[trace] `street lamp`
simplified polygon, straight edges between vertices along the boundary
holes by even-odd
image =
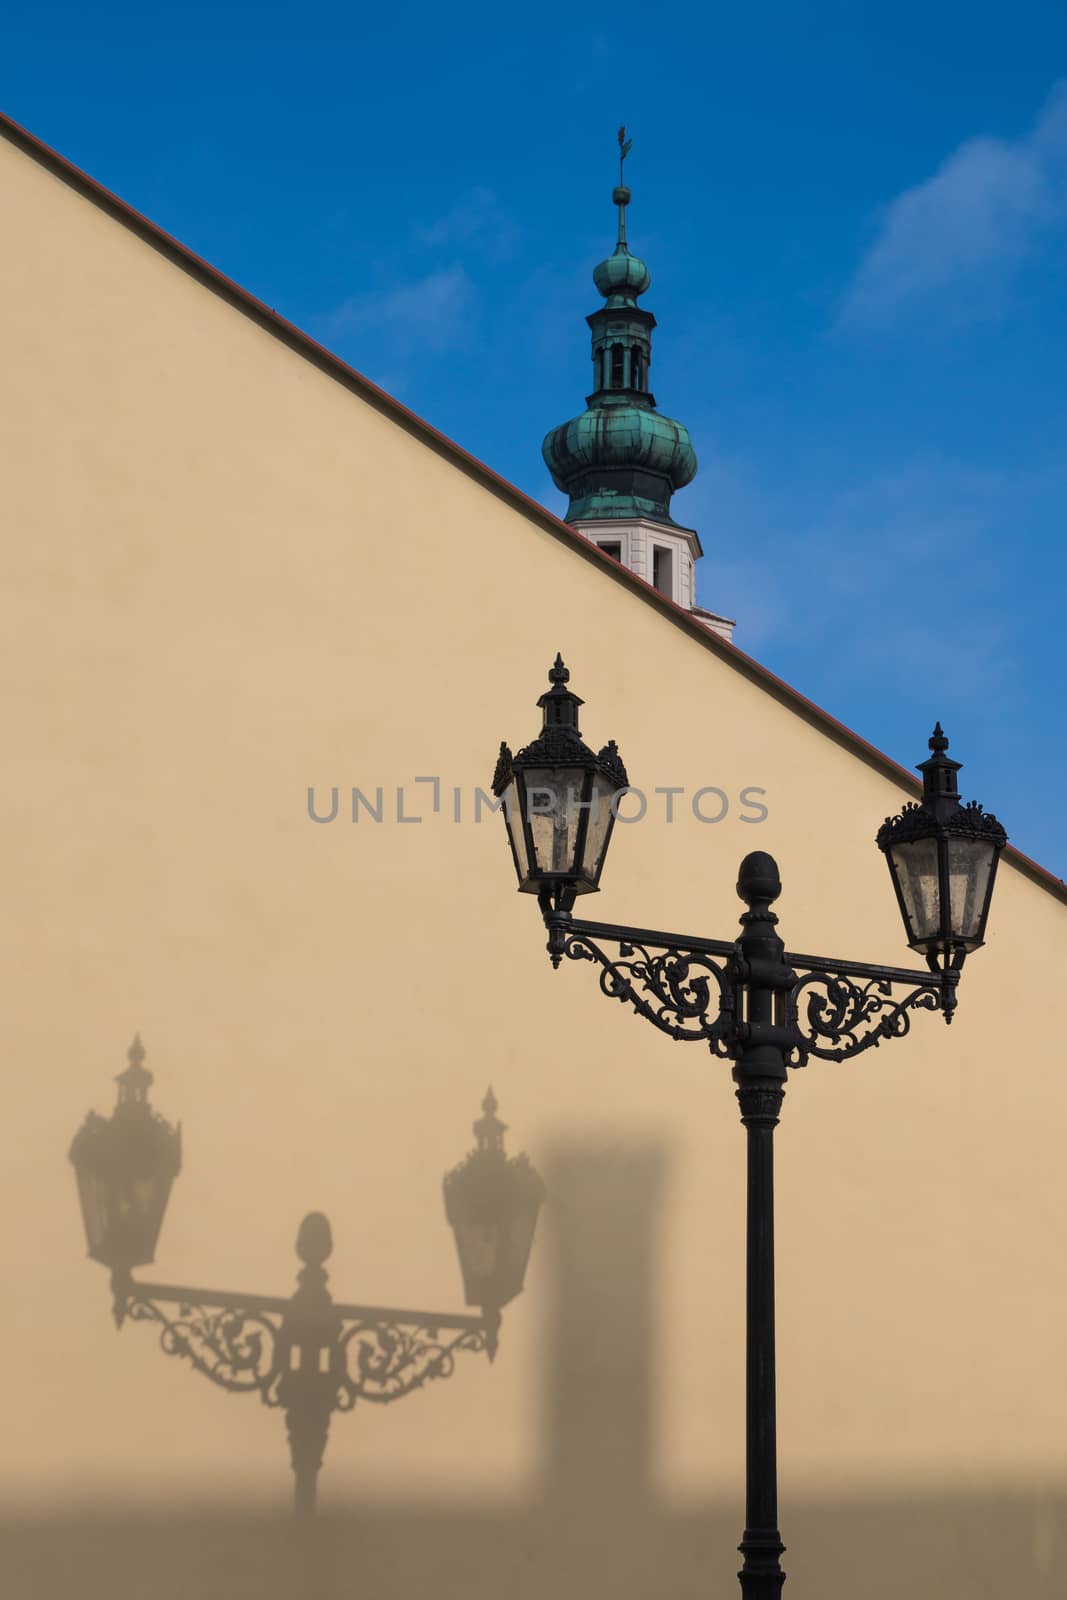
[[[613,740],[596,755],[581,739],[576,715],[583,702],[566,687],[570,675],[559,654],[548,676],[553,687],[537,700],[544,721],[539,737],[513,757],[503,742],[493,783],[494,792],[501,797],[520,891],[541,896],[555,892],[573,896],[596,891],[616,815],[614,795],[628,784],[626,773]]]
[[[127,1069],[118,1076],[118,1101],[110,1119],[91,1112],[70,1146],[90,1257],[110,1268],[114,1318],[119,1329],[127,1319],[157,1323],[163,1352],[184,1357],[205,1377],[229,1392],[250,1392],[285,1415],[294,1481],[294,1511],[314,1513],[318,1479],[333,1411],[351,1411],[357,1402],[387,1403],[414,1392],[429,1380],[451,1376],[457,1351],[497,1353],[502,1309],[521,1292],[545,1187],[525,1155],[508,1158],[492,1089],[484,1096],[482,1117],[474,1124],[476,1147],[444,1180],[446,1216],[455,1233],[468,1305],[479,1307],[478,1316],[333,1302],[324,1265],[333,1250],[329,1220],[320,1212],[308,1213],[297,1232],[298,1286],[290,1298],[134,1281],[132,1267],[152,1263],[169,1192],[180,1165],[180,1133],[149,1106],[148,1089],[152,1082],[139,1036],[134,1038]]]
[[[603,995],[623,1003],[675,1040],[702,1041],[716,1057],[730,1060],[747,1141],[746,1513],[739,1577],[744,1600],[776,1600],[785,1579],[777,1504],[773,1206],[773,1131],[778,1121],[788,1069],[803,1068],[812,1057],[841,1061],[909,1032],[913,1011],[938,1011],[951,1023],[963,962],[982,942],[997,864],[1007,838],[1001,823],[975,803],[962,805],[940,723],[929,743],[934,755],[922,764],[924,798],[883,823],[876,841],[887,857],[910,947],[925,954],[928,972],[785,952],[771,907],[782,891],[777,863],[763,851],[750,852],[741,862],[736,890],[746,906],[737,940],[724,941],[574,919],[575,897],[598,888],[608,841],[626,776],[613,742],[595,757],[578,732],[578,697],[567,688],[569,674],[558,654],[549,676],[553,688],[538,701],[545,722],[540,738],[514,756],[502,743],[492,788],[502,800],[520,891],[537,894],[554,968],[565,958],[595,965]],[[595,827],[598,851],[591,871],[587,840]],[[600,782],[618,779],[605,803]],[[536,789],[536,808],[529,818],[524,811]]]
[[[933,754],[920,765],[924,787],[922,804],[908,803],[897,817],[886,819],[877,836],[878,846],[885,852],[911,948],[926,955],[933,970],[946,958],[959,967],[966,955],[982,945],[1000,852],[1006,843],[1006,834],[1000,822],[975,801],[964,805],[959,799],[956,775],[962,765],[947,756],[948,742],[938,721],[929,743]]]

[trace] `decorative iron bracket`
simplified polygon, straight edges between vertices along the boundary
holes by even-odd
[[[597,964],[601,993],[627,1005],[673,1039],[706,1043],[713,1055],[735,1061],[749,1044],[772,1043],[784,1049],[786,1066],[803,1067],[811,1057],[841,1061],[909,1032],[913,1011],[940,1012],[951,1023],[962,960],[926,972],[786,952],[779,961],[755,962],[744,959],[739,942],[729,942],[575,919],[564,909],[545,908],[549,953],[556,968],[564,958]],[[774,1024],[757,1024],[746,1021],[746,992],[756,985],[774,991],[777,1002]]]
[[[481,1315],[442,1313],[334,1302],[326,1287],[327,1275],[321,1263],[330,1250],[327,1220],[314,1212],[303,1223],[296,1248],[305,1264],[298,1275],[298,1289],[288,1298],[222,1291],[188,1286],[137,1282],[129,1271],[112,1272],[113,1313],[118,1328],[126,1321],[156,1323],[164,1354],[186,1358],[195,1370],[230,1393],[257,1393],[265,1405],[283,1410],[289,1439],[298,1511],[311,1512],[333,1412],[351,1411],[359,1400],[382,1405],[412,1393],[429,1381],[452,1375],[457,1352],[486,1353],[492,1361],[498,1348],[500,1310],[484,1307]]]
[[[302,1315],[294,1328],[294,1299],[140,1282],[117,1272],[112,1279],[115,1321],[120,1327],[125,1320],[157,1323],[164,1353],[185,1357],[198,1372],[229,1392],[257,1392],[267,1406],[284,1405],[285,1377],[305,1370],[312,1355],[315,1374],[331,1378],[332,1410],[351,1410],[358,1400],[383,1404],[412,1392],[430,1379],[451,1376],[456,1351],[486,1352],[493,1359],[498,1345],[500,1313],[490,1311],[481,1316],[329,1303],[329,1313],[317,1322]]]

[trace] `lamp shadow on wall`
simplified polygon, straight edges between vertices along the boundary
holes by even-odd
[[[219,1600],[335,1600],[360,1593],[390,1600],[596,1600],[703,1600],[735,1596],[741,1501],[680,1508],[657,1497],[651,1475],[657,1400],[656,1267],[670,1152],[656,1140],[622,1137],[609,1141],[599,1134],[561,1139],[545,1155],[548,1204],[537,1248],[548,1256],[549,1301],[544,1366],[542,1459],[537,1481],[523,1503],[445,1504],[404,1499],[331,1511],[309,1522],[202,1508],[167,1515],[95,1511],[0,1520],[0,1568],[11,1600]],[[1038,1494],[917,1492],[914,1496],[792,1500],[783,1507],[790,1600],[855,1600],[858,1581],[865,1600],[901,1600],[902,1595],[1047,1600],[1067,1594],[1067,1485]],[[742,1470],[741,1396],[728,1417],[707,1417],[706,1426],[737,1436],[739,1481]]]

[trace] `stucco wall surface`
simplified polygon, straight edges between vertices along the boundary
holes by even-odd
[[[335,1228],[330,1286],[344,1299],[460,1309],[459,1278],[441,1207],[440,1175],[463,1155],[486,1083],[550,1188],[524,1295],[506,1312],[501,1352],[392,1407],[362,1407],[335,1422],[321,1487],[326,1509],[399,1526],[414,1549],[427,1505],[477,1531],[489,1516],[510,1530],[501,1566],[536,1592],[578,1593],[623,1527],[722,1527],[706,1557],[731,1591],[742,1464],[744,1142],[726,1063],[666,1038],[602,996],[588,967],[551,972],[534,904],[517,894],[500,818],[472,815],[502,739],[526,742],[556,649],[568,659],[591,743],[616,738],[650,812],[616,834],[593,915],[730,938],[739,858],[760,847],[781,862],[781,931],[790,948],[910,964],[874,832],[904,792],[560,538],[261,329],[16,149],[0,140],[3,519],[0,645],[6,768],[0,931],[6,1265],[3,1495],[28,1528],[74,1517],[259,1516],[289,1494],[282,1423],[251,1399],[224,1395],[159,1350],[150,1328],[110,1326],[105,1273],[85,1258],[66,1148],[88,1106],[106,1111],[134,1029],[145,1039],[158,1109],[183,1123],[185,1150],[153,1277],[287,1294],[299,1217],[321,1208]],[[933,1017],[851,1065],[814,1064],[791,1079],[778,1137],[779,1368],[782,1513],[792,1600],[853,1596],[825,1508],[884,1505],[896,1592],[955,1595],[1062,1592],[1067,1393],[1060,1371],[1067,1318],[1062,1142],[1067,1086],[1054,1045],[1067,911],[1051,894],[1006,865],[986,947],[967,968],[952,1030]],[[685,1538],[654,1544],[660,1594],[698,1593]],[[976,1590],[974,1560],[1001,1504],[1013,1508],[983,1572],[1006,1574]],[[70,1592],[23,1539],[29,1593]],[[478,1593],[478,1582],[442,1544],[441,1593]],[[730,798],[721,823],[699,823],[689,801],[705,785]],[[383,792],[383,821],[349,820],[351,787]],[[651,1594],[649,1573],[620,1560],[616,1593]],[[767,820],[745,823],[738,795],[763,789]],[[308,786],[323,806],[339,786],[338,820],[310,821]],[[225,1561],[197,1581],[225,1593]],[[668,824],[660,786],[683,787]]]

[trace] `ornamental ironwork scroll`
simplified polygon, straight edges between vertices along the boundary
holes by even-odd
[[[610,957],[591,934],[576,931],[564,940],[563,953],[568,959],[590,961],[600,966],[599,983],[603,995],[630,1005],[639,1014],[673,1039],[707,1043],[715,1055],[728,1055],[726,1044],[735,1010],[735,986],[725,965],[702,951],[669,946],[657,953],[652,942],[618,939],[618,957]]]
[[[625,1004],[674,1040],[705,1043],[715,1056],[734,1060],[756,1032],[745,1016],[745,991],[751,975],[739,944],[664,934],[578,920],[551,912],[546,916],[553,958],[590,962],[599,969],[599,988],[606,997]],[[811,1057],[841,1062],[908,1033],[915,1011],[939,1012],[951,1022],[959,973],[953,970],[918,971],[787,954],[781,957],[782,1016],[772,1029],[790,1067],[803,1067]]]
[[[790,1020],[798,1036],[790,1066],[803,1066],[809,1057],[835,1061],[849,1059],[889,1039],[905,1037],[910,1030],[913,1011],[943,1011],[946,994],[939,976],[921,979],[899,999],[893,995],[893,981],[879,977],[856,980],[844,971],[830,972],[821,970],[808,973],[797,982],[789,996]]]
[[[306,1336],[289,1347],[298,1363],[309,1349],[319,1354],[323,1375],[332,1378],[332,1410],[351,1410],[358,1400],[381,1404],[403,1397],[431,1380],[452,1376],[457,1352],[487,1353],[494,1347],[494,1318],[454,1316],[446,1333],[432,1313],[377,1311],[373,1307],[330,1306],[340,1318],[339,1331],[320,1346]],[[246,1306],[180,1299],[181,1291],[130,1282],[116,1300],[120,1320],[156,1324],[163,1353],[187,1360],[195,1370],[229,1393],[258,1393],[267,1406],[286,1405],[281,1381],[300,1365],[286,1366],[283,1355],[289,1342],[284,1329],[290,1301],[251,1296]]]
[[[445,1338],[437,1327],[418,1324],[405,1326],[401,1323],[356,1321],[344,1331],[339,1342],[345,1368],[340,1381],[338,1409],[351,1409],[357,1400],[384,1404],[417,1390],[430,1380],[450,1377],[454,1370],[456,1352],[486,1353],[490,1348],[491,1332],[487,1326],[465,1328]]]
[[[122,1319],[138,1322],[154,1322],[160,1329],[159,1343],[164,1353],[186,1359],[198,1372],[228,1392],[259,1392],[266,1403],[272,1403],[268,1395],[278,1367],[276,1354],[280,1320],[264,1311],[178,1302],[176,1313],[168,1314],[162,1301],[138,1285],[132,1283],[122,1306]]]

